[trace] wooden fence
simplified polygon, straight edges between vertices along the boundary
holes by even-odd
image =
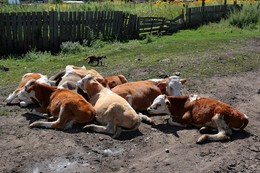
[[[137,18],[139,19],[137,28],[138,34],[139,37],[144,35],[151,34],[171,34],[174,32],[175,32],[184,27],[184,14],[182,11],[182,14],[177,17],[173,19],[169,19],[162,17],[141,17]]]
[[[186,26],[190,28],[191,27],[196,27],[198,26],[206,23],[219,21],[223,18],[226,17],[235,6],[236,5],[218,5],[216,6],[210,6],[192,7],[186,7]]]
[[[173,19],[169,19],[162,17],[139,17],[119,11],[115,11],[107,12],[103,11],[87,12],[41,12],[19,13],[0,13],[0,55],[25,53],[32,49],[43,51],[45,50],[55,52],[59,51],[61,42],[71,41],[73,42],[78,41],[81,43],[86,42],[88,43],[101,34],[103,38],[108,39],[121,38],[134,39],[147,34],[170,34],[179,30],[185,27],[191,27],[201,25],[202,23],[219,20],[228,13],[232,5],[231,6],[223,5],[218,6],[190,7],[186,7],[186,12],[183,11],[181,15]]]
[[[0,13],[0,35],[1,41],[0,52],[1,54],[12,53],[23,53],[31,49],[42,50],[48,50],[55,51],[59,50],[59,46],[62,42],[69,41],[78,41],[82,43],[85,40],[90,40],[97,37],[101,32],[104,38],[120,37],[124,35],[135,37],[135,23],[130,20],[135,20],[133,16],[119,11],[107,12],[100,11],[102,12],[43,12],[21,13]]]

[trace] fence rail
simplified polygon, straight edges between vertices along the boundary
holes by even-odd
[[[185,27],[191,27],[200,25],[205,22],[215,21],[226,15],[233,6],[234,5],[218,5],[220,6],[188,7],[186,8],[186,12],[183,11],[181,15],[173,19],[169,19],[162,17],[136,17],[138,16],[118,11],[97,11],[93,12],[89,11],[73,12],[59,12],[55,11],[49,12],[36,12],[4,13],[0,13],[0,55],[25,53],[32,49],[43,51],[47,50],[54,52],[58,51],[62,42],[69,41],[78,41],[82,43],[85,41],[90,42],[101,34],[105,39],[122,38],[133,39],[148,34],[170,34],[179,30]]]

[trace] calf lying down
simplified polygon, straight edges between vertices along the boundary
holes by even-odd
[[[96,111],[96,121],[101,125],[92,124],[86,125],[83,129],[90,129],[96,132],[106,133],[113,135],[113,138],[119,137],[122,131],[129,131],[136,130],[140,125],[142,120],[145,120],[151,123],[151,119],[146,116],[141,114],[137,114],[133,108],[129,104],[126,100],[121,97],[107,88],[106,88],[97,81],[94,76],[90,74],[85,76],[82,80],[78,81],[78,85],[81,89],[87,93],[90,98],[89,102],[93,105]]]
[[[66,89],[58,89],[54,86],[49,86],[38,83],[34,80],[30,80],[26,85],[23,91],[22,90],[23,94],[28,95],[32,98],[38,101],[41,107],[33,110],[32,113],[43,117],[52,116],[58,119],[53,122],[48,122],[40,121],[30,124],[30,127],[41,127],[59,129],[67,129],[71,127],[75,123],[86,124],[94,120],[95,114],[96,113],[92,105],[85,100],[82,96],[73,91]]]
[[[182,86],[186,81],[186,79],[181,79],[177,76],[171,76],[171,77],[164,79],[152,79],[141,81],[128,82],[117,86],[112,89],[112,91],[116,93],[128,101],[128,102],[136,111],[140,111],[141,112],[146,111],[149,106],[153,103],[153,101],[158,95],[163,94],[172,95],[176,96],[181,95],[181,90]]]
[[[176,97],[172,96],[160,95],[154,100],[153,104],[146,110],[151,114],[169,114],[171,117],[168,123],[171,125],[175,125],[185,127],[188,125],[194,125],[202,128],[200,130],[201,134],[206,128],[213,128],[218,130],[218,134],[204,134],[197,139],[197,143],[201,143],[207,141],[217,141],[229,139],[232,134],[232,130],[238,130],[242,129],[246,127],[248,123],[248,117],[244,114],[228,105],[224,103],[210,98],[198,97],[197,95],[185,96],[178,96]]]
[[[13,93],[10,94],[5,100],[6,103],[9,104],[17,97],[18,97],[20,101],[20,105],[21,107],[25,107],[33,103],[34,101],[25,95],[23,94],[21,94],[21,92],[24,88],[27,82],[33,79],[34,81],[35,79],[38,83],[47,84],[45,85],[50,85],[48,79],[46,75],[43,75],[39,73],[27,73],[25,74],[24,74],[18,86]]]

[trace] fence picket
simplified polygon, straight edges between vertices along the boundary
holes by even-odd
[[[50,50],[49,37],[49,16],[47,12],[43,12],[43,49],[46,50]]]
[[[8,51],[12,50],[12,35],[11,30],[11,26],[10,22],[11,24],[10,15],[6,13],[5,17],[6,21],[6,31],[7,45],[7,49]],[[8,39],[9,38],[11,39]]]

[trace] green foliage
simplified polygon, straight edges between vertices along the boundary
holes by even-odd
[[[142,42],[142,43],[146,44],[151,43],[157,40],[158,36],[150,34],[147,34]]]
[[[32,49],[32,50],[25,54],[23,58],[25,59],[23,60],[30,61],[34,61],[39,58],[41,58],[43,53],[39,52],[35,51],[37,50]]]
[[[257,23],[259,23],[260,21],[260,7],[254,4],[255,5],[252,4],[248,5],[244,5],[242,9],[243,10],[234,10],[229,17],[228,20],[230,24],[230,25],[238,27],[242,29],[245,28],[251,28],[251,29],[256,27]]]
[[[71,53],[71,54],[80,52],[84,50],[84,47],[78,42],[73,42],[69,41],[67,42],[63,42],[60,47],[61,48],[61,52],[66,54],[67,53]]]

